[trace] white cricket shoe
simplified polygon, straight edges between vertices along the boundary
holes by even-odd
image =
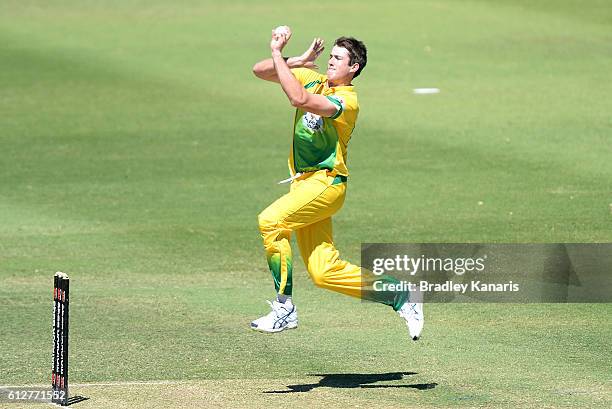
[[[296,305],[295,307],[289,298],[284,304],[277,301],[267,301],[272,309],[270,313],[251,322],[251,329],[264,332],[271,332],[269,333],[279,332],[285,329],[290,329],[297,328],[298,322]]]
[[[406,320],[406,324],[408,328],[410,336],[414,341],[418,340],[422,331],[424,325],[423,304],[421,303],[417,303],[406,302],[402,306],[398,312],[400,316]]]

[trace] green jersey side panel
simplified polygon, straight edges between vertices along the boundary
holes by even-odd
[[[294,166],[297,172],[308,172],[323,169],[333,170],[335,162],[338,139],[338,135],[336,129],[332,124],[333,120],[314,114],[297,109],[294,127],[295,131],[294,138]]]

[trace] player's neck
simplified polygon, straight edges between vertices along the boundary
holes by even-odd
[[[328,86],[329,88],[343,86],[352,86],[351,82],[352,78],[346,78],[335,81],[328,79]]]

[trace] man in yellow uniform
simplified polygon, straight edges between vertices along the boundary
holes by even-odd
[[[360,74],[367,62],[367,49],[361,41],[350,37],[340,37],[335,41],[328,63],[326,76],[309,69],[317,67],[313,63],[323,50],[323,41],[318,37],[301,57],[283,58],[281,52],[292,34],[286,26],[285,30],[273,30],[271,44],[272,58],[261,61],[253,67],[254,74],[262,79],[279,83],[295,110],[293,141],[289,161],[290,177],[280,183],[291,182],[290,191],[266,208],[259,216],[259,226],[264,243],[268,264],[274,279],[278,299],[270,303],[272,312],[250,323],[252,328],[259,331],[274,332],[297,327],[297,310],[291,299],[293,258],[290,243],[291,233],[295,232],[300,252],[311,278],[317,286],[356,297],[365,298],[392,306],[407,322],[412,339],[418,339],[423,325],[422,304],[407,302],[408,294],[404,292],[371,292],[373,281],[398,282],[392,277],[375,277],[364,269],[341,259],[333,243],[331,217],[343,206],[349,173],[347,167],[347,149],[359,112],[359,106],[352,80]]]

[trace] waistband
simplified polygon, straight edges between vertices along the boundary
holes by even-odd
[[[303,173],[299,172],[286,179],[279,181],[278,184],[290,183],[306,174],[311,174],[317,172],[315,171],[311,172]],[[336,175],[332,181],[332,185],[335,185],[340,183],[344,183],[348,180],[347,176],[340,175]],[[328,174],[329,176],[329,172],[328,170]]]

